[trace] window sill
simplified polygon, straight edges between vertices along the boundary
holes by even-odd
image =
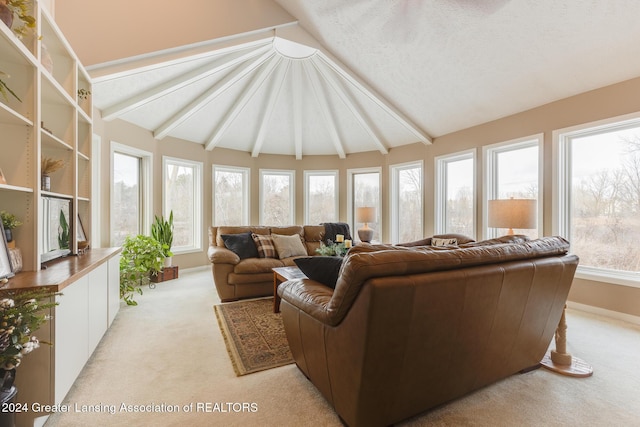
[[[613,284],[632,287],[636,288],[640,288],[640,273],[632,272],[626,272],[607,270],[590,267],[579,266],[575,274],[575,278],[588,280]]]

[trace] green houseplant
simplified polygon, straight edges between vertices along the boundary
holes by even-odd
[[[7,212],[3,209],[0,213],[0,219],[2,222],[4,227],[7,243],[13,240],[12,230],[22,224],[15,215]]]
[[[173,211],[171,211],[168,220],[166,220],[162,217],[155,216],[155,220],[151,228],[151,236],[162,245],[162,248],[165,259],[165,266],[170,267],[173,254],[171,250],[173,239]]]
[[[161,244],[152,237],[143,235],[138,235],[134,237],[128,235],[122,247],[122,252],[120,262],[120,297],[129,305],[138,305],[133,296],[136,292],[142,294],[141,286],[150,282],[150,275],[157,275],[163,266],[164,251]]]

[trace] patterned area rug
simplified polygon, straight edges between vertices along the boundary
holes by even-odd
[[[293,359],[289,349],[280,313],[273,313],[273,298],[227,303],[213,306],[235,371],[239,376],[294,363]]]

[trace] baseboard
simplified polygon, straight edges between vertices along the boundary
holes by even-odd
[[[607,317],[614,319],[623,321],[637,325],[640,325],[640,317],[602,308],[588,305],[569,301],[567,304],[568,308],[582,311]]]

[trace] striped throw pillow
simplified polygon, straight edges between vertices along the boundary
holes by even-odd
[[[252,237],[255,243],[260,258],[279,258],[272,238],[270,235],[264,235],[253,233]]]

